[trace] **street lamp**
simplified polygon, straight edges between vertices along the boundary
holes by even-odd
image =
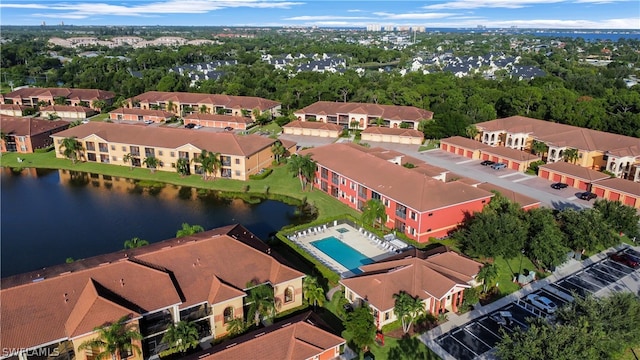
[[[522,267],[522,263],[524,255],[525,250],[523,249],[522,248],[521,253],[520,262],[518,275],[522,274],[521,273]]]

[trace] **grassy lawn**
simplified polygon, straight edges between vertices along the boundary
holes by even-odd
[[[13,153],[3,153],[0,159],[0,165],[4,167],[19,168],[29,167],[55,169],[64,169],[92,173],[96,173],[133,179],[154,181],[183,186],[233,192],[265,193],[268,189],[269,194],[286,196],[300,200],[304,198],[318,209],[319,217],[324,217],[348,214],[359,217],[359,212],[336,200],[330,196],[318,190],[306,191],[302,192],[299,180],[291,175],[285,166],[276,167],[271,175],[264,179],[243,181],[226,179],[220,179],[204,181],[200,176],[194,175],[183,177],[173,172],[158,171],[151,173],[149,169],[141,168],[130,169],[130,167],[89,162],[78,163],[74,164],[69,160],[56,158],[54,151],[44,153],[23,154]],[[23,163],[18,163],[17,157],[24,159]]]
[[[533,264],[528,258],[523,256],[521,263],[521,258],[517,257],[508,261],[500,257],[495,259],[495,263],[498,269],[498,276],[497,281],[499,290],[501,295],[505,296],[520,289],[520,286],[516,283],[512,282],[513,278],[513,273],[517,273],[520,268],[520,264],[522,264],[522,270],[535,270],[535,266]]]
[[[617,359],[622,360],[637,360],[640,355],[640,347],[635,347],[637,348],[633,348],[633,353],[631,348],[628,349]],[[635,351],[635,356],[634,354]]]
[[[249,134],[253,134],[259,131],[266,131],[270,132],[272,136],[276,135],[282,131],[282,128],[272,121],[268,124],[263,126],[256,126],[252,128],[248,131]]]
[[[440,141],[436,140],[427,139],[423,145],[419,147],[419,152],[433,149],[439,148],[439,142]]]
[[[96,115],[90,118],[91,121],[104,121],[109,118],[109,113],[102,113],[97,115]]]

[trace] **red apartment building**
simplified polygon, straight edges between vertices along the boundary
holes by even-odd
[[[319,189],[355,209],[361,209],[369,199],[379,199],[385,205],[387,216],[383,223],[388,227],[404,233],[410,238],[419,242],[427,242],[430,237],[443,237],[462,222],[466,214],[481,211],[494,195],[490,192],[458,181],[445,182],[437,180],[421,171],[419,166],[413,169],[403,167],[397,158],[387,159],[375,149],[370,149],[354,144],[340,144],[336,143],[302,151],[301,155],[308,154],[317,162],[316,178],[313,186]]]
[[[68,128],[69,123],[64,121],[54,121],[24,117],[20,117],[0,116],[0,128],[3,134],[2,140],[0,140],[2,152],[32,153],[35,149],[44,148],[53,144],[51,135],[64,130]]]
[[[157,110],[134,108],[126,108],[122,107],[109,112],[109,119],[116,121],[153,121],[154,123],[158,123],[169,120],[174,114],[170,112],[162,110]]]

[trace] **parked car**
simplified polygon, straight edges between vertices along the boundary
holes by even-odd
[[[90,122],[90,120],[86,119],[85,119],[81,121],[82,124],[86,124]]]
[[[223,129],[226,131],[232,131],[235,129],[232,127],[228,126]]]
[[[557,309],[557,305],[553,301],[546,297],[535,294],[529,294],[526,298],[526,300],[536,307],[550,314],[554,313]]]
[[[188,124],[187,125],[186,123],[185,128],[190,129],[191,129],[195,128],[196,124],[190,123]]]
[[[506,168],[506,164],[502,163],[493,163],[495,164],[491,165],[491,168],[495,170],[505,169]]]
[[[559,182],[557,183],[553,183],[551,186],[551,188],[560,190],[568,187],[568,184]]]
[[[147,124],[152,124],[155,122],[152,120],[144,120],[144,123]]]
[[[611,260],[625,265],[632,268],[635,268],[639,266],[639,263],[632,257],[627,254],[623,253],[614,253],[609,256]]]
[[[512,325],[513,321],[513,317],[511,312],[509,311],[499,311],[489,316],[494,321],[499,325],[503,326]]]
[[[495,162],[490,160],[485,160],[480,163],[480,164],[484,166],[489,166],[495,164]]]
[[[202,125],[197,125],[193,128],[195,129],[199,129],[203,127]]]
[[[579,197],[580,199],[589,201],[593,199],[597,198],[597,195],[591,192],[589,192],[587,191],[580,194]]]

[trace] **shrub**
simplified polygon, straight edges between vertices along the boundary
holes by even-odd
[[[539,160],[531,163],[526,171],[527,173],[536,175],[538,174],[539,166],[543,165],[546,163],[544,162],[545,161]]]
[[[54,145],[51,145],[44,148],[39,148],[34,150],[34,153],[44,153],[49,152],[53,150],[54,150]]]
[[[250,175],[249,178],[249,179],[254,180],[261,180],[269,176],[273,171],[273,169],[269,168],[267,169],[265,169],[262,173]]]

